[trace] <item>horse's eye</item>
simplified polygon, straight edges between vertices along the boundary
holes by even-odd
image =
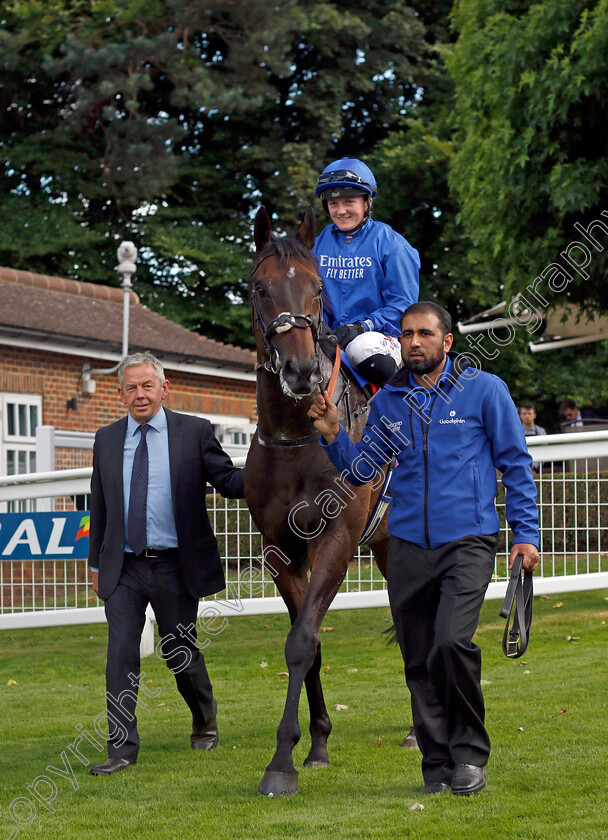
[[[255,288],[255,291],[257,295],[261,298],[267,297],[266,296],[266,292],[263,286],[259,284],[257,284]]]

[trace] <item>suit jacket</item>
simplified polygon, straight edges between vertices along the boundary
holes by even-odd
[[[208,482],[226,498],[242,498],[244,494],[244,470],[235,467],[216,439],[209,420],[181,414],[165,409],[166,414],[173,509],[178,542],[178,554],[187,588],[194,597],[199,598],[222,590],[226,584],[216,539],[211,527],[205,504],[206,487]],[[110,425],[99,429],[95,437],[91,491],[91,506],[89,565],[98,569],[98,593],[100,598],[107,599],[117,586],[122,569],[124,548],[123,452],[127,421],[125,417]]]

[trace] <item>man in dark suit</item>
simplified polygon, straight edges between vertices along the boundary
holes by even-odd
[[[173,412],[161,406],[170,389],[160,362],[150,353],[137,353],[123,359],[118,371],[120,385],[118,392],[129,415],[96,433],[93,461],[89,561],[93,574],[93,588],[104,601],[109,630],[106,672],[106,692],[109,735],[107,762],[91,768],[92,775],[108,775],[136,762],[139,745],[135,713],[135,704],[146,705],[138,696],[140,668],[140,640],[148,602],[154,610],[161,638],[160,649],[193,716],[192,749],[210,750],[218,744],[216,704],[203,656],[196,642],[198,599],[225,588],[223,568],[205,505],[206,489],[208,482],[227,498],[244,497],[243,470],[235,468],[215,437],[208,420]]]

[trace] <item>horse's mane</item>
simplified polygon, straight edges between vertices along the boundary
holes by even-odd
[[[316,272],[318,269],[318,265],[316,257],[305,244],[300,241],[295,234],[283,236],[279,236],[273,233],[269,242],[257,255],[255,264],[252,270],[252,274],[263,260],[268,257],[273,256],[282,261],[290,261],[298,258],[303,260],[309,264]]]

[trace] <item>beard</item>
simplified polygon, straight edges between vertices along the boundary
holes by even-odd
[[[404,359],[404,366],[413,373],[421,375],[430,373],[436,369],[443,361],[445,357],[443,349],[442,349],[434,354],[426,357],[419,357]]]

